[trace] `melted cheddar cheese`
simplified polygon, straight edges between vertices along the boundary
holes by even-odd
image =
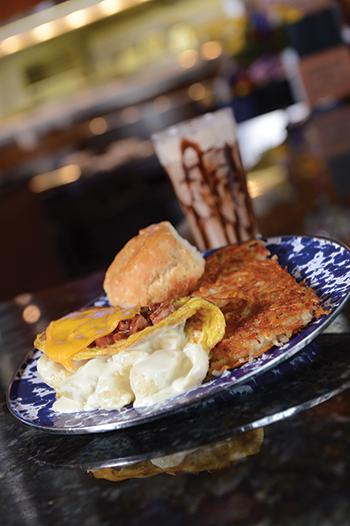
[[[39,375],[50,386],[54,388],[59,397],[53,406],[54,410],[62,412],[87,411],[101,408],[107,410],[119,409],[131,403],[136,407],[158,403],[196,387],[205,379],[209,364],[209,352],[218,343],[225,333],[225,319],[220,309],[211,303],[201,298],[181,298],[174,301],[175,311],[154,325],[150,325],[139,331],[101,347],[97,346],[95,340],[113,332],[120,320],[133,319],[138,312],[138,308],[95,307],[76,312],[51,323],[46,331],[37,337],[34,345],[45,353],[38,361],[37,367]]]
[[[120,320],[132,319],[140,310],[136,308],[127,308],[111,307],[96,307],[74,312],[58,320],[51,322],[46,331],[45,352],[49,358],[61,364],[67,369],[73,371],[71,360],[80,352],[84,350],[96,339],[111,333],[117,326]],[[38,349],[43,350],[41,335],[35,340],[35,345]]]

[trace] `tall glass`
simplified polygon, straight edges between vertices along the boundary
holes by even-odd
[[[242,164],[237,139],[237,128],[233,113],[229,107],[174,125],[151,136],[157,156],[168,176],[190,227],[198,248],[203,251],[254,238],[258,232],[258,227],[247,185],[245,171]]]

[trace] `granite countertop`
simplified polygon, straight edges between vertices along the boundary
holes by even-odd
[[[237,399],[229,395],[220,397],[212,407],[197,408],[180,417],[174,416],[133,428],[105,433],[74,436],[56,436],[24,425],[9,412],[6,405],[6,390],[12,374],[29,348],[38,327],[23,320],[23,305],[17,302],[0,302],[1,366],[0,447],[0,503],[1,525],[94,525],[125,524],[218,525],[344,525],[350,522],[350,492],[347,481],[350,464],[350,366],[348,360],[350,336],[347,332],[347,309],[327,332],[320,335],[311,345],[315,355],[313,361],[279,380],[268,381],[260,392]],[[62,287],[59,294],[45,293],[30,297],[31,304],[39,305],[44,318],[57,317],[93,299],[100,291],[101,275],[95,275],[87,284],[82,281]],[[174,475],[163,473],[151,462],[153,458],[183,451],[187,452],[180,471]],[[119,481],[106,480],[97,476],[112,478],[117,474],[132,477]],[[134,478],[135,468],[139,473],[154,474],[146,478]],[[92,473],[101,465],[114,468]],[[167,470],[176,473],[176,467]]]

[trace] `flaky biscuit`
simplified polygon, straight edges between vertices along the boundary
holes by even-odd
[[[137,304],[146,305],[188,295],[194,288],[204,271],[205,261],[200,252],[186,240],[182,238],[168,221],[150,225],[144,229],[140,230],[138,235],[129,240],[116,256],[107,270],[103,286],[109,301],[114,306],[126,307]]]

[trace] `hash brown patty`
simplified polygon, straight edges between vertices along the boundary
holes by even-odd
[[[235,368],[259,356],[276,345],[283,345],[295,334],[313,320],[326,313],[320,305],[321,300],[311,288],[299,282],[280,266],[276,256],[272,256],[262,241],[255,240],[240,244],[228,246],[218,250],[207,258],[205,271],[194,294],[212,302],[222,309],[226,322],[226,329],[224,337],[213,349],[210,356],[210,372],[213,373]]]

